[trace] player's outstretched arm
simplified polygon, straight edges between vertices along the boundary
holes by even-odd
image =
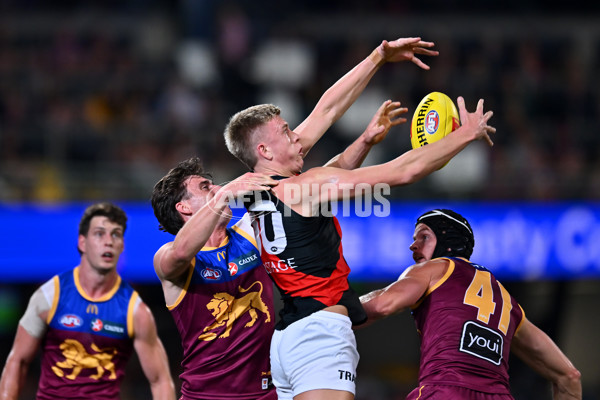
[[[448,266],[448,261],[441,259],[418,264],[412,265],[403,272],[397,281],[382,289],[375,290],[360,297],[360,301],[368,316],[369,323],[388,316],[404,311],[406,308],[414,306],[426,293],[428,289],[442,278]]]
[[[495,128],[487,124],[493,113],[490,111],[483,113],[483,100],[479,101],[475,112],[469,114],[466,110],[463,97],[458,97],[458,104],[463,124],[456,130],[439,141],[406,152],[397,158],[386,163],[349,170],[335,168],[321,167],[313,168],[302,174],[288,179],[289,183],[297,184],[302,190],[294,194],[293,204],[289,203],[296,211],[306,216],[306,212],[300,211],[300,205],[306,206],[302,210],[314,210],[314,202],[336,201],[345,196],[356,197],[355,189],[360,188],[361,184],[373,185],[380,184],[386,184],[393,187],[411,184],[434,172],[443,166],[470,143],[477,140],[489,140],[489,134],[495,132]],[[302,185],[308,183],[327,189],[315,194],[311,192],[312,185]],[[284,202],[286,197],[284,193]]]
[[[137,307],[134,316],[134,347],[145,375],[150,382],[152,395],[154,400],[176,400],[174,383],[170,371],[167,355],[162,343],[158,336],[156,326],[153,315],[145,303],[141,302]]]
[[[511,351],[534,370],[541,375],[552,382],[554,400],[582,400],[581,374],[548,335],[524,317],[524,320],[518,329],[513,338],[511,345]]]
[[[194,256],[202,249],[212,234],[230,200],[237,197],[255,191],[268,190],[279,183],[267,175],[258,173],[247,173],[221,187],[208,183],[206,190],[215,194],[211,197],[208,192],[209,200],[200,210],[194,212],[186,205],[181,203],[177,206],[180,213],[190,217],[177,234],[174,241],[165,244],[157,251],[154,257],[154,268],[160,280],[176,280],[186,273]]]
[[[388,100],[381,105],[365,130],[356,140],[341,153],[337,155],[324,165],[326,166],[347,169],[354,169],[361,166],[372,147],[385,139],[391,127],[407,122],[407,119],[400,116],[408,111],[406,107],[401,107],[401,103]]]
[[[421,68],[429,70],[429,66],[422,62],[416,55],[438,56],[438,51],[432,50],[434,43],[422,41],[421,38],[403,38],[392,41],[384,41],[367,57],[341,78],[324,93],[311,113],[294,131],[299,135],[305,157],[312,147],[321,137],[347,110],[356,100],[363,91],[377,70],[386,62],[392,62],[411,61]]]

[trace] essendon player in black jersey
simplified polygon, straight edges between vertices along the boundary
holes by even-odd
[[[247,204],[248,209],[254,217],[255,233],[265,268],[280,290],[284,304],[276,329],[282,330],[294,322],[326,307],[337,305],[342,305],[346,308],[351,321],[355,324],[363,323],[366,318],[358,297],[350,287],[347,280],[350,270],[343,256],[341,231],[337,218],[321,215],[306,217],[297,213],[269,192],[262,192],[260,201]]]
[[[417,263],[404,271],[398,280],[384,289],[374,291],[361,297],[361,301],[370,319],[374,320],[403,310],[410,307],[421,339],[421,358],[419,374],[419,386],[406,398],[420,400],[437,398],[494,400],[513,399],[509,388],[508,361],[510,350],[553,384],[553,396],[555,400],[582,399],[580,373],[547,335],[528,320],[520,306],[489,270],[468,260],[473,250],[474,238],[470,223],[460,215],[450,210],[436,209],[419,216],[415,229],[414,241],[410,248]]]
[[[352,324],[364,322],[363,312],[347,282],[348,269],[343,258],[339,244],[341,234],[334,218],[321,214],[322,206],[346,196],[356,196],[355,189],[367,185],[386,184],[390,186],[406,185],[416,181],[441,167],[471,142],[482,139],[492,143],[488,135],[496,130],[487,124],[493,113],[483,113],[483,100],[479,100],[475,113],[467,113],[463,98],[458,98],[458,104],[463,125],[450,135],[435,143],[408,152],[385,164],[349,170],[331,167],[318,167],[301,174],[304,155],[309,150],[301,146],[300,136],[307,128],[302,124],[295,133],[280,115],[280,109],[270,104],[254,106],[235,114],[228,123],[225,132],[226,143],[230,152],[255,171],[283,178],[270,192],[271,202],[264,202],[248,207],[259,218],[255,224],[255,231],[261,240],[262,258],[284,297],[285,303],[282,318],[273,336],[271,347],[271,360],[273,380],[280,399],[290,399],[310,390],[313,399],[353,399],[355,390],[354,380],[358,358]],[[429,54],[421,47],[427,44],[416,39],[397,40],[410,54],[408,59],[414,59],[414,53]],[[386,101],[370,124],[388,126],[390,121],[380,117],[381,113],[393,104]],[[387,59],[388,45],[386,41],[374,53],[372,60],[376,66],[382,58]],[[314,259],[303,265],[296,261],[309,259],[316,248],[316,254],[323,254],[328,259],[318,262]],[[320,246],[334,246],[322,253]]]

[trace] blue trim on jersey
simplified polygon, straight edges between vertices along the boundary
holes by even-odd
[[[129,338],[127,326],[129,302],[135,290],[123,280],[116,293],[109,300],[96,302],[88,300],[81,296],[75,284],[73,269],[59,275],[60,292],[57,307],[53,317],[49,324],[50,328],[59,330],[86,333],[120,339],[125,339]]]
[[[444,257],[442,258],[447,258],[453,260],[459,260],[468,262],[471,265],[475,268],[479,270],[486,271],[491,273],[492,272],[482,265],[476,264],[466,259],[458,257]]]
[[[196,272],[200,278],[195,280],[196,283],[202,283],[209,284],[227,282],[235,280],[245,273],[255,268],[263,266],[258,249],[242,235],[228,227],[229,242],[223,246],[212,250],[204,250],[199,252],[196,256]]]

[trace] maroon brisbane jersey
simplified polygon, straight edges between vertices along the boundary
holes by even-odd
[[[486,268],[461,258],[447,258],[451,263],[445,275],[412,310],[413,315],[421,340],[421,356],[419,378],[419,385],[447,385],[464,387],[486,393],[510,394],[508,370],[508,361],[511,341],[523,318],[523,311],[517,302]]]
[[[119,399],[120,385],[124,377],[126,366],[132,354],[134,333],[133,318],[135,307],[140,298],[130,285],[118,278],[111,290],[100,299],[91,299],[80,285],[80,266],[53,277],[54,287],[54,297],[47,319],[48,329],[42,341],[43,351],[41,363],[41,372],[36,400],[75,399],[114,400]]]
[[[342,233],[337,219],[322,212],[318,216],[304,217],[289,208],[271,192],[260,192],[261,199],[246,205],[253,217],[253,226],[259,245],[264,266],[281,293],[284,304],[280,314],[281,318],[274,328],[281,330],[296,321],[324,308],[335,305],[343,305],[348,309],[349,317],[354,325],[364,323],[367,318],[358,296],[349,285],[348,278],[350,270],[344,258],[341,241]]]
[[[271,379],[269,356],[270,342],[274,327],[273,286],[262,265],[247,214],[235,226],[227,229],[227,238],[218,248],[203,248],[195,257],[194,266],[190,267],[186,284],[175,304],[168,306],[181,336],[183,352],[181,382],[182,399],[239,400],[276,399],[276,394]]]

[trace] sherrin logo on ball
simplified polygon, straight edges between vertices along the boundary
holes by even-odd
[[[423,98],[417,107],[414,113],[411,125],[411,144],[414,149],[438,141],[459,127],[460,123],[458,111],[453,101],[446,95],[440,92],[432,92]]]

